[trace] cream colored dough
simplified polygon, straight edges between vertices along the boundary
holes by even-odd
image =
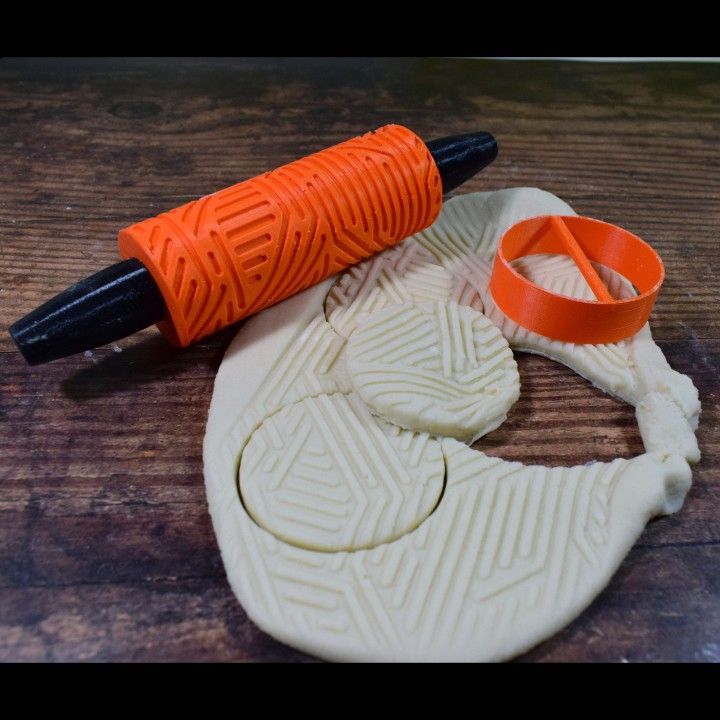
[[[479,312],[451,301],[437,301],[432,305],[391,305],[366,317],[350,336],[347,347],[347,367],[353,388],[376,414],[402,427],[439,436],[449,436],[470,443],[496,428],[506,419],[508,410],[518,400],[520,388],[517,366],[507,342],[493,324]]]
[[[317,395],[287,406],[267,419],[253,434],[242,455],[240,470],[240,488],[245,507],[256,522],[282,540],[302,547],[333,551],[371,547],[394,540],[411,531],[433,511],[443,490],[444,462],[439,443],[424,433],[416,434],[375,420],[366,405],[355,395]]]
[[[573,211],[558,198],[536,189],[513,189],[458,197],[445,203],[437,223],[391,250],[302,293],[251,318],[234,339],[218,372],[204,445],[205,475],[209,506],[229,581],[249,616],[268,633],[293,646],[329,659],[501,660],[522,652],[571,621],[604,587],[650,517],[678,510],[691,483],[689,463],[700,458],[694,435],[700,408],[691,380],[670,369],[646,327],[632,339],[615,345],[583,346],[552,342],[519,328],[497,311],[486,288],[497,239],[507,226],[527,216]],[[546,355],[570,366],[600,388],[636,406],[639,426],[648,452],[636,458],[569,468],[545,468],[491,458],[452,438],[429,439],[426,435],[388,428],[382,420],[362,410],[349,345],[383,307],[439,302],[468,305],[487,314],[513,346]],[[406,469],[428,465],[426,473],[408,474],[426,490],[402,494],[403,472],[380,473],[392,483],[376,497],[356,489],[379,481],[377,469],[355,470],[344,479],[327,468],[340,457],[328,449],[343,425],[349,428],[353,416],[363,418],[347,441],[364,444],[362,455],[390,465],[408,451],[413,458]],[[297,527],[308,518],[299,507],[313,499],[306,468],[321,467],[326,484],[316,494],[338,486],[356,535],[336,523],[321,541]],[[588,290],[577,272],[560,258],[526,258],[523,270],[541,284],[582,297]],[[283,503],[274,496],[289,473],[272,470],[296,449],[308,464],[294,470],[302,486],[303,499],[289,514],[296,528],[282,541]],[[305,446],[297,431],[319,407],[333,408],[334,425],[323,443]],[[441,451],[446,483],[437,507],[431,508],[437,487],[437,455],[422,463],[417,453]],[[363,507],[384,507],[386,497],[398,507],[396,522],[375,520]],[[241,503],[239,484],[246,500],[254,493],[268,506],[265,516],[255,505],[256,521]],[[289,431],[272,433],[269,425],[282,419]],[[261,472],[254,486],[252,468],[253,454]],[[400,440],[390,454],[385,443],[390,436]],[[624,293],[621,279],[608,277]],[[342,495],[344,483],[357,492]],[[276,454],[256,453],[264,445]]]

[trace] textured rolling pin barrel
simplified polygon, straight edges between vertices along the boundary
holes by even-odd
[[[9,331],[29,364],[38,364],[113,341],[156,323],[172,342],[185,346],[308,287],[432,224],[439,214],[443,193],[453,189],[491,162],[498,152],[494,138],[487,133],[476,133],[423,142],[415,133],[399,125],[389,125],[240,183],[124,229],[119,234],[120,255],[128,259],[81,281],[14,324]]]

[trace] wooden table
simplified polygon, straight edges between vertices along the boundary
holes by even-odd
[[[501,152],[494,165],[462,188],[462,192],[537,185],[566,199],[578,212],[623,225],[652,243],[666,261],[667,278],[652,318],[652,330],[673,367],[692,376],[704,403],[699,435],[703,458],[682,511],[650,524],[605,591],[577,621],[524,657],[528,660],[720,660],[720,465],[719,461],[720,267],[717,262],[720,231],[720,64],[609,64],[459,60],[1,60],[0,70],[0,660],[307,660],[306,656],[270,639],[249,621],[228,587],[207,510],[202,473],[201,444],[215,373],[234,331],[228,330],[185,351],[173,350],[153,328],[106,348],[34,368],[27,367],[5,331],[12,322],[76,280],[117,260],[116,230],[135,221],[390,121],[407,124],[426,138],[486,128],[497,135]],[[540,358],[519,355],[523,395],[507,422],[477,446],[507,459],[564,464],[633,456],[643,451],[632,408],[601,393],[566,368]]]

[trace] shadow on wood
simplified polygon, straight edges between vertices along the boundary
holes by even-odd
[[[62,392],[64,396],[77,402],[82,402],[92,398],[107,396],[132,390],[141,385],[172,377],[178,372],[178,359],[188,351],[172,346],[161,334],[143,340],[121,352],[113,352],[92,365],[83,367],[61,383]]]

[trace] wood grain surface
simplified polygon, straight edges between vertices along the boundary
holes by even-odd
[[[720,661],[720,414],[720,271],[717,246],[720,227],[720,64],[631,64],[418,59],[366,60],[0,60],[0,660],[311,660],[261,633],[247,618],[227,585],[207,510],[200,448],[215,374],[234,328],[183,351],[171,348],[153,328],[108,347],[32,369],[26,366],[6,332],[12,322],[73,282],[117,260],[117,229],[387,122],[404,123],[426,138],[482,129],[495,133],[501,146],[497,162],[463,187],[461,192],[536,185],[563,197],[579,212],[622,225],[652,243],[666,262],[667,278],[651,320],[654,335],[674,368],[689,375],[700,390],[703,412],[698,435],[703,456],[682,511],[650,524],[607,588],[578,620],[521,659],[533,661]],[[566,368],[541,358],[518,355],[523,393],[507,422],[476,446],[511,460],[563,464],[628,457],[643,451],[632,408],[599,392]]]

